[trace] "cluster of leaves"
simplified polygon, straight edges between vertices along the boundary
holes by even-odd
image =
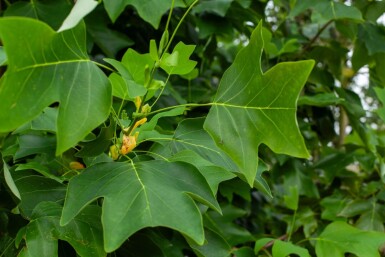
[[[385,140],[384,136],[385,104],[385,30],[378,20],[385,11],[385,3],[380,1],[286,0],[118,0],[105,0],[100,3],[93,0],[42,0],[20,1],[0,1],[1,12],[0,25],[0,162],[2,167],[0,189],[0,256],[180,256],[235,257],[334,256],[380,257],[384,252],[385,194]],[[363,73],[369,82],[362,84],[358,79]]]

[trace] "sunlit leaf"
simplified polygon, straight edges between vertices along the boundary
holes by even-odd
[[[328,225],[317,239],[315,248],[317,257],[329,257],[327,256],[341,257],[345,256],[345,253],[350,253],[354,254],[358,257],[380,257],[379,247],[385,243],[385,234],[381,232],[363,231],[353,227],[343,222],[338,221]]]
[[[234,62],[224,74],[211,108],[205,122],[204,127],[214,139],[216,144],[227,153],[238,166],[251,186],[257,173],[258,159],[258,148],[261,143],[265,144],[275,152],[303,158],[309,157],[304,141],[299,131],[296,119],[296,102],[299,94],[313,66],[314,61],[303,61],[278,64],[265,73],[262,72],[260,62],[263,46],[263,42],[261,32],[262,26],[260,23],[252,35],[249,45],[239,52]]]
[[[55,102],[60,102],[57,123],[57,143],[56,154],[60,154],[80,141],[93,129],[105,120],[109,113],[111,102],[111,90],[107,79],[103,72],[89,59],[85,47],[85,31],[83,23],[73,29],[60,33],[56,33],[47,25],[39,21],[25,18],[1,18],[0,23],[0,34],[8,59],[8,68],[1,81],[0,90],[0,131],[4,132],[13,130],[24,123],[34,118],[46,107]]]

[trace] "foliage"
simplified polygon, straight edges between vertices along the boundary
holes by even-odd
[[[290,0],[196,0],[106,0],[97,2],[93,0],[5,0],[0,2],[0,165],[0,256],[195,256],[220,257],[349,256],[368,257],[385,256],[385,189],[384,136],[385,104],[385,30],[379,19],[385,9],[382,1]]]

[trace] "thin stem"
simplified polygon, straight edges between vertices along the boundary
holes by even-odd
[[[332,20],[330,20],[322,26],[315,36],[311,39],[309,43],[306,45],[305,46],[302,51],[302,54],[308,50],[312,45],[320,36],[325,29],[333,22],[334,22],[333,18]]]
[[[175,3],[175,0],[172,0],[172,3],[170,11],[168,17],[165,29],[166,32],[168,30],[171,18]]]
[[[102,64],[95,61],[91,61],[94,63],[98,66],[99,66],[112,72],[115,72],[115,70],[107,66]]]
[[[175,37],[176,33],[186,17],[191,10],[198,2],[198,0],[195,0],[189,7],[187,11],[184,14],[172,34],[169,41],[166,46],[165,50],[164,50],[160,59],[164,56],[164,53],[166,53],[172,42],[174,37]]]
[[[150,107],[152,108],[160,98],[163,93],[164,90],[168,82],[171,75],[169,74],[167,78],[164,86],[162,87],[161,91],[153,103]]]
[[[4,0],[4,1],[8,7],[12,4],[7,0]]]

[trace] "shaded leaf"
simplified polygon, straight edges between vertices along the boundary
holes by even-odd
[[[380,257],[379,248],[381,245],[385,243],[385,233],[363,231],[353,227],[343,222],[336,221],[327,226],[317,239],[315,248],[317,257],[326,257],[328,256],[341,257],[345,256],[345,253],[352,253],[359,257]]]
[[[201,213],[192,199],[193,198],[219,211],[219,207],[206,181],[193,166],[183,163],[170,163],[162,161],[148,161],[136,163],[105,163],[95,165],[85,170],[79,175],[73,178],[70,182],[61,220],[61,224],[64,225],[71,221],[83,207],[99,197],[104,197],[102,222],[104,226],[104,235],[105,239],[104,246],[107,252],[117,249],[126,239],[139,230],[146,227],[164,226],[177,230],[201,245],[204,241]]]
[[[83,23],[73,29],[58,34],[45,24],[39,21],[23,18],[1,18],[0,23],[0,36],[3,42],[8,58],[8,68],[1,81],[0,99],[0,109],[4,111],[0,112],[0,131],[4,132],[13,130],[22,124],[34,118],[46,107],[55,102],[60,101],[57,124],[57,143],[56,154],[60,154],[69,148],[73,146],[107,118],[111,102],[111,90],[107,79],[104,74],[94,63],[89,60],[85,47],[85,31]],[[27,53],[19,49],[26,49]],[[37,40],[28,40],[29,37]]]
[[[45,1],[40,1],[38,0],[33,2],[17,1],[5,10],[4,15],[5,17],[10,16],[17,16],[28,17],[40,20],[48,24],[55,30],[59,28],[64,20],[70,12],[73,5],[72,5],[70,1],[65,0]],[[59,12],[56,10],[60,10]]]
[[[144,1],[140,0],[104,0],[104,4],[107,11],[112,21],[115,21],[118,17],[123,11],[127,5],[131,5],[135,7],[138,12],[139,16],[144,20],[150,23],[153,27],[157,29],[159,25],[161,18],[166,11],[171,8],[172,0],[148,0]],[[174,7],[184,7],[185,5],[182,0],[176,0]]]
[[[312,69],[314,61],[304,61],[288,63],[281,63],[262,74],[260,62],[263,46],[261,31],[262,27],[261,22],[253,33],[249,45],[239,52],[234,62],[223,76],[213,103],[205,122],[204,127],[214,139],[215,143],[231,157],[245,177],[248,183],[252,186],[257,172],[258,160],[258,146],[263,143],[270,147],[274,152],[281,153],[303,158],[309,157],[304,141],[299,131],[296,119],[296,103],[299,93]]]
[[[231,250],[231,246],[218,234],[208,229],[205,229],[205,242],[206,243],[201,246],[200,246],[193,242],[190,243],[190,245],[198,257],[226,257],[230,256]]]
[[[55,180],[48,178],[32,174],[25,171],[12,172],[15,177],[15,181],[16,185],[20,192],[21,197],[21,201],[18,206],[21,212],[27,219],[31,218],[34,208],[40,203],[46,201],[59,202],[63,202],[65,195],[66,191],[66,187],[62,184]]]
[[[75,219],[65,226],[60,226],[59,224],[62,207],[56,203],[50,202],[42,202],[37,206],[32,215],[32,220],[26,227],[24,238],[26,242],[26,246],[18,256],[23,257],[31,256],[52,257],[58,256],[58,240],[63,240],[68,242],[76,251],[79,256],[84,257],[101,257],[106,256],[103,247],[102,227],[100,221],[101,212],[99,206],[87,206]]]
[[[237,245],[248,241],[252,241],[255,239],[250,232],[246,229],[236,224],[235,221],[238,218],[245,216],[248,213],[244,210],[231,205],[227,205],[222,207],[222,214],[213,211],[209,211],[204,214],[204,223],[206,227],[217,233],[226,240],[227,243],[231,245]]]
[[[261,250],[263,246],[272,241],[273,241],[272,254],[273,257],[285,257],[291,255],[289,254],[294,254],[299,256],[300,257],[310,257],[310,255],[307,249],[300,247],[295,245],[290,242],[287,242],[279,240],[275,240],[271,238],[264,238],[257,241],[256,240],[255,248],[254,250],[256,254]]]
[[[14,195],[15,196],[19,199],[21,199],[21,196],[19,191],[9,170],[8,166],[4,160],[3,161],[3,166],[4,178],[7,185],[11,191]]]

